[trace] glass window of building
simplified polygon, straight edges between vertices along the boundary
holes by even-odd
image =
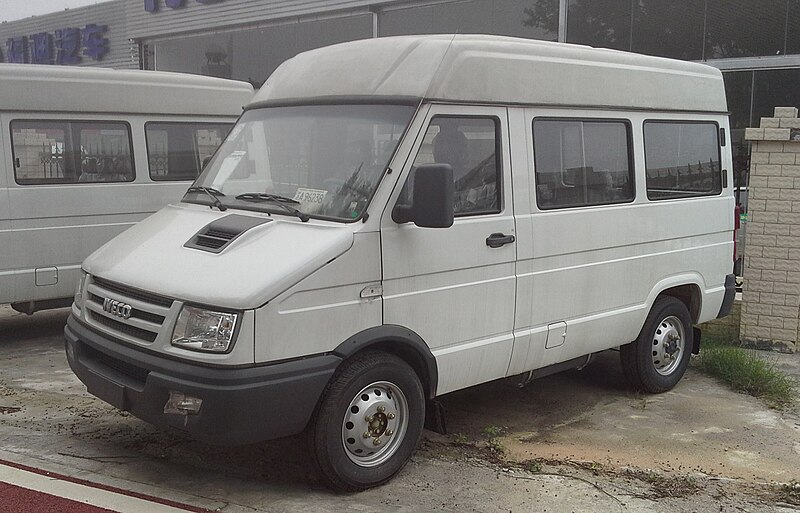
[[[258,88],[282,62],[301,52],[328,45],[372,36],[372,14],[356,15],[279,24],[258,28],[158,41],[149,44],[153,53],[152,68],[158,70],[185,72],[248,81]]]
[[[559,0],[470,0],[392,8],[387,8],[379,13],[379,36],[443,33],[478,33],[503,35],[553,41],[558,39]]]
[[[59,120],[15,120],[11,122],[12,142],[16,182],[22,185],[36,185],[90,182],[121,182],[132,181],[135,177],[131,152],[131,136],[129,124],[120,122],[79,122]]]
[[[754,72],[753,109],[752,118],[753,122],[752,126],[758,126],[761,117],[773,117],[775,106],[800,106],[800,69],[782,69],[780,70],[762,70]]]
[[[631,51],[651,55],[688,60],[700,60],[703,56],[704,3],[696,0],[638,0],[634,5],[632,22]],[[598,12],[597,16],[602,16],[602,12]]]
[[[785,34],[787,18],[787,0],[706,0],[706,44],[705,59],[784,55],[785,50]]]
[[[800,54],[800,0],[788,0],[787,17],[786,50],[786,54]]]
[[[571,43],[584,44],[592,46],[622,50],[630,50],[632,13],[632,3],[627,1],[613,0],[569,0],[568,4],[567,27],[567,41]]]

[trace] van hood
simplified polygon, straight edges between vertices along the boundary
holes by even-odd
[[[230,210],[221,212],[195,206],[170,205],[122,233],[88,257],[82,267],[90,274],[131,287],[185,301],[232,309],[254,309],[266,303],[288,288],[348,250],[353,244],[352,226],[320,224],[313,221],[304,223],[264,214]],[[253,224],[260,220],[265,222],[247,229],[217,253],[184,246],[209,224],[225,223],[230,215],[251,219]]]

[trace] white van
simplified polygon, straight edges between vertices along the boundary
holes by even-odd
[[[254,94],[249,83],[171,73],[10,64],[0,64],[0,249],[0,303],[10,303],[16,310],[30,314],[41,309],[70,306],[80,274],[80,264],[89,254],[133,224],[179,198],[199,173],[202,160],[212,155]]]
[[[586,364],[593,353],[620,346],[622,364],[633,386],[653,393],[668,390],[678,383],[700,341],[695,325],[727,314],[733,298],[734,201],[725,95],[720,71],[703,65],[592,48],[501,37],[460,35],[384,38],[346,43],[303,53],[283,64],[266,82],[187,196],[124,233],[84,261],[84,275],[65,331],[69,364],[92,394],[155,425],[175,428],[208,443],[236,445],[308,431],[309,448],[325,482],[337,490],[359,490],[387,481],[404,465],[417,443],[427,415],[432,425],[443,419],[434,397],[491,380],[528,373],[533,377]]]

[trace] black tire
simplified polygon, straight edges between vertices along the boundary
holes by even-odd
[[[620,357],[624,373],[628,382],[638,390],[654,393],[660,393],[672,389],[680,380],[687,369],[693,346],[693,332],[690,314],[685,304],[674,297],[665,296],[656,300],[645,321],[643,328],[636,340],[620,348]]]
[[[419,377],[405,361],[391,354],[380,352],[367,352],[342,364],[323,393],[308,430],[311,453],[320,475],[328,486],[339,492],[361,491],[388,481],[404,467],[417,445],[423,428],[425,415],[425,396]]]

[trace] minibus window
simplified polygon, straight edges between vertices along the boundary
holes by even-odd
[[[131,148],[131,134],[129,124],[120,122],[104,122],[24,120],[13,120],[11,124],[15,169],[15,178],[18,184],[29,185],[124,182],[132,181],[135,177]]]
[[[358,220],[364,212],[414,112],[412,105],[349,105],[345,104],[275,107],[249,110],[244,114],[196,182],[195,186],[210,187],[222,193],[218,198],[226,207],[282,214],[288,213],[286,207],[277,203],[288,204],[307,216],[342,221]],[[183,201],[206,204],[210,201],[206,194],[188,194]]]
[[[720,152],[718,138],[719,131],[717,123],[709,122],[649,121],[644,123],[644,135],[647,191],[648,199],[659,200],[721,194],[722,189],[722,173],[720,163]]]
[[[491,214],[500,212],[501,171],[499,144],[499,121],[492,117],[471,117],[437,116],[432,119],[414,162],[415,167],[423,164],[438,163],[448,164],[453,168],[454,190],[454,213],[456,217],[470,215]],[[413,186],[413,173],[405,184],[398,203],[406,204],[411,202],[409,196]]]
[[[150,178],[157,181],[170,180],[193,180],[199,175],[203,165],[214,153],[228,133],[233,125],[229,124],[209,123],[147,122],[145,127]]]
[[[543,209],[578,207],[629,202],[634,199],[633,172],[631,161],[630,127],[627,122],[608,120],[567,120],[542,118],[533,120],[536,194],[538,206]]]

